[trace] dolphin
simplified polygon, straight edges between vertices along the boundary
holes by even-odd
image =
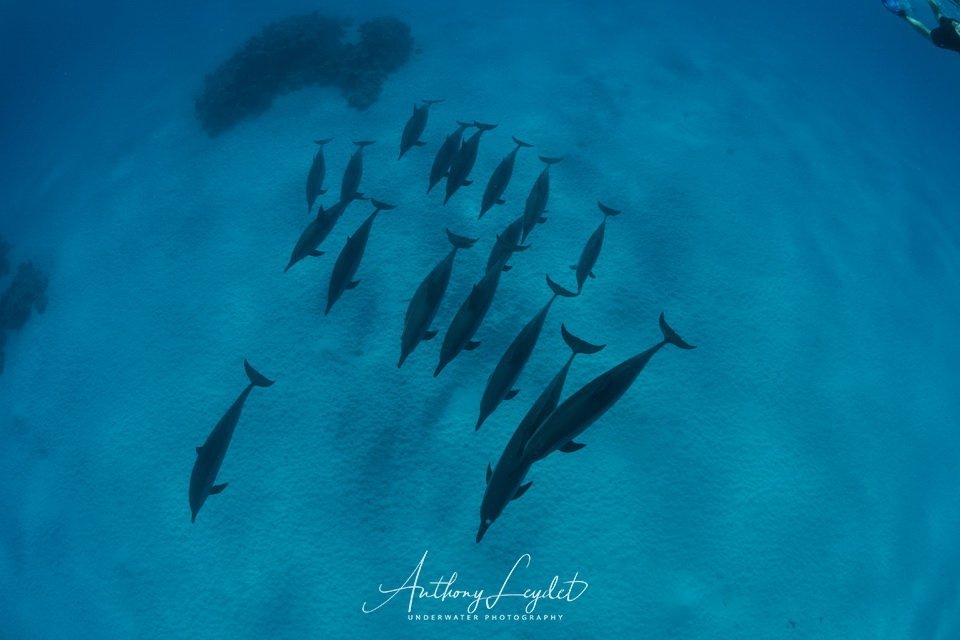
[[[466,128],[474,126],[474,123],[467,123],[458,121],[458,128],[446,137],[436,154],[431,168],[427,193],[449,172],[451,164],[458,153],[460,148],[463,134]]]
[[[309,214],[317,197],[326,193],[326,189],[323,189],[322,185],[325,177],[326,169],[324,153],[324,146],[333,140],[333,137],[314,141],[319,147],[313,159],[311,167],[309,171],[306,183],[306,197],[308,206],[307,213]]]
[[[477,158],[480,139],[483,132],[491,130],[498,125],[492,124],[486,124],[475,122],[478,131],[469,138],[463,142],[457,153],[452,160],[447,174],[446,189],[444,205],[459,188],[458,187],[473,184],[468,178]]]
[[[315,219],[310,222],[301,234],[293,250],[288,264],[284,270],[285,273],[296,263],[308,256],[320,257],[324,253],[318,250],[318,246],[329,234],[347,207],[353,199],[357,199],[356,196],[347,200],[343,200],[337,203],[329,209],[325,210],[321,204],[319,208]]]
[[[401,340],[401,355],[397,366],[400,368],[410,353],[414,350],[421,340],[431,340],[438,333],[431,326],[447,289],[452,271],[454,259],[458,249],[469,249],[477,240],[454,234],[446,229],[449,241],[453,246],[445,258],[439,262],[420,284],[410,302],[406,313]]]
[[[222,492],[228,483],[214,484],[228,448],[234,431],[240,417],[246,399],[254,387],[268,387],[275,383],[258,372],[245,360],[244,366],[249,383],[212,430],[202,446],[196,448],[197,457],[191,474],[189,490],[189,500],[193,522],[208,496]]]
[[[351,156],[349,160],[342,179],[340,197],[341,201],[360,195],[358,191],[363,172],[363,148],[374,143],[375,141],[363,140],[361,141],[353,141],[357,148]]]
[[[608,216],[616,216],[622,212],[611,208],[598,201],[598,206],[604,215],[602,222],[591,235],[583,249],[577,263],[569,267],[576,272],[576,278],[578,286],[578,292],[582,291],[582,287],[587,277],[594,278],[593,268],[599,256],[604,239],[605,225]]]
[[[575,336],[561,324],[561,332],[564,340],[572,351],[564,366],[552,379],[528,411],[508,442],[496,466],[487,470],[487,482],[480,510],[480,526],[475,540],[478,544],[492,523],[499,518],[508,503],[524,494],[532,483],[522,484],[533,462],[522,456],[523,446],[527,440],[558,405],[569,369],[577,353],[592,354],[604,349],[604,345],[593,345]]]
[[[592,380],[565,400],[541,425],[524,445],[523,455],[531,464],[557,450],[570,453],[586,446],[573,441],[615,404],[633,383],[654,354],[667,343],[682,349],[696,348],[684,341],[667,323],[662,312],[658,318],[663,339],[652,347],[626,360]]]
[[[547,221],[544,215],[549,197],[550,179],[549,169],[551,165],[558,163],[563,159],[559,157],[538,156],[540,160],[546,164],[533,186],[526,200],[523,217],[524,221],[523,232],[521,238],[522,243],[537,224]]]
[[[511,343],[499,361],[489,378],[481,400],[479,417],[474,430],[479,430],[484,421],[492,414],[503,400],[513,398],[519,391],[512,388],[531,355],[541,332],[551,305],[558,296],[575,297],[579,294],[567,290],[550,279],[548,274],[546,281],[553,294],[543,307],[520,331]]]
[[[430,106],[444,101],[442,100],[422,100],[423,104],[419,107],[414,103],[413,111],[404,128],[401,137],[399,159],[413,146],[422,146],[426,143],[418,140],[426,128]]]
[[[483,216],[494,204],[506,204],[502,196],[511,179],[517,154],[521,148],[534,146],[512,137],[516,147],[503,158],[491,176],[484,191],[479,218]]]
[[[395,206],[371,198],[374,210],[362,224],[354,234],[348,237],[345,245],[338,256],[332,271],[329,286],[325,315],[329,313],[333,305],[346,289],[353,289],[359,284],[359,280],[353,280],[363,256],[375,218],[381,210],[392,210]]]
[[[525,250],[529,245],[519,245],[523,224],[522,216],[516,219],[511,223],[498,235],[489,255],[486,268],[488,270],[498,265],[503,271],[509,271],[512,267],[506,264],[513,252]]]
[[[442,369],[464,349],[470,351],[478,347],[480,343],[472,339],[483,320],[491,305],[502,273],[502,263],[488,270],[479,282],[473,286],[472,290],[455,315],[444,337],[441,349],[439,362],[434,373],[434,377],[438,376]]]

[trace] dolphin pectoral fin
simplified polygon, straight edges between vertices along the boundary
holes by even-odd
[[[426,341],[432,340],[438,333],[438,330],[429,330],[424,333],[423,340]]]
[[[541,224],[547,222],[547,218],[543,216],[542,216],[536,221]]]
[[[469,186],[473,184],[473,181],[471,180],[464,179],[461,184],[463,186]]]
[[[595,279],[596,278],[595,274],[591,271],[589,274],[589,276],[591,279]]]
[[[500,198],[496,200],[496,202],[497,204],[502,205],[506,204],[506,203],[505,199],[501,198]]]
[[[360,280],[350,281],[346,286],[346,289],[353,289],[360,284]]]
[[[512,389],[506,393],[505,398],[507,400],[513,399],[520,391],[519,389]]]
[[[581,449],[587,445],[571,441],[566,444],[557,450],[567,453],[575,452]]]
[[[214,495],[220,493],[227,487],[228,483],[225,483],[217,485],[213,485],[210,491],[210,495]]]
[[[532,481],[519,487],[511,500],[515,500],[519,498],[529,489],[532,484]]]
[[[426,144],[426,142],[417,140],[419,141],[414,142],[413,144],[416,146],[425,146]]]
[[[325,254],[324,253],[324,252],[314,249],[309,252],[309,255],[313,257],[319,257]]]
[[[328,190],[326,189],[320,189],[318,193],[320,194],[318,195],[322,195],[326,194]]]
[[[569,269],[574,270],[578,269],[577,268],[577,265],[574,264],[569,266]]]
[[[486,483],[489,484],[489,482],[492,476],[492,469],[489,463],[486,472]]]
[[[474,350],[481,345],[479,341],[468,341],[464,347],[465,350],[470,351]]]
[[[502,271],[506,272],[511,270],[513,266],[509,265],[503,265],[502,270]]]
[[[202,451],[203,446],[198,446],[197,448],[196,446],[196,451],[197,455],[200,455]]]

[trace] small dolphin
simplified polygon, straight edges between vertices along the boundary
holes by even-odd
[[[324,152],[324,146],[333,140],[333,137],[314,141],[319,147],[313,159],[311,167],[309,171],[306,183],[306,196],[308,207],[307,212],[309,214],[317,197],[326,193],[326,190],[322,187],[326,171]]]
[[[476,540],[478,544],[492,523],[498,519],[509,502],[523,495],[532,483],[522,484],[533,462],[522,456],[524,444],[543,422],[557,407],[570,366],[577,354],[593,354],[603,349],[605,345],[593,345],[575,336],[561,324],[562,337],[573,352],[561,369],[553,378],[528,411],[508,442],[498,462],[492,470],[488,467],[486,487],[482,501],[480,515],[481,521]]]
[[[512,222],[498,235],[489,255],[486,267],[488,271],[496,265],[504,271],[509,271],[512,267],[506,263],[513,253],[527,249],[528,245],[519,245],[522,232],[523,220],[522,216],[516,219]]]
[[[533,186],[527,198],[523,215],[524,224],[521,242],[525,240],[536,224],[546,222],[544,215],[549,198],[550,180],[549,167],[561,161],[561,157],[553,157],[539,156],[540,160],[546,164]]]
[[[514,168],[517,153],[521,148],[534,146],[512,137],[516,147],[503,158],[492,174],[486,186],[483,196],[479,219],[495,204],[506,204],[502,196],[511,179]]]
[[[472,184],[468,177],[473,168],[477,158],[480,139],[483,132],[494,129],[497,125],[475,122],[478,131],[465,141],[462,144],[456,155],[452,160],[447,174],[446,189],[444,205],[460,187]]]
[[[489,379],[481,400],[479,417],[474,430],[479,430],[484,421],[492,414],[503,400],[512,398],[519,392],[513,387],[531,355],[541,332],[551,305],[558,296],[575,297],[579,294],[567,290],[550,279],[548,274],[546,281],[553,294],[544,306],[519,332],[500,359]]]
[[[399,159],[413,146],[423,146],[425,142],[418,140],[424,131],[427,124],[429,109],[431,105],[443,102],[442,98],[441,100],[423,100],[422,106],[413,105],[413,111],[404,128],[401,137]]]
[[[214,484],[228,448],[234,431],[240,417],[246,399],[254,387],[268,387],[275,383],[258,372],[245,360],[243,365],[250,382],[211,431],[203,445],[196,448],[197,457],[191,474],[189,490],[189,500],[193,522],[208,496],[222,492],[228,483]]]
[[[597,260],[603,244],[605,228],[605,224],[608,216],[614,216],[618,215],[622,212],[611,208],[598,201],[598,206],[604,215],[603,221],[591,235],[583,249],[577,264],[569,266],[576,272],[576,276],[578,287],[578,292],[582,291],[582,287],[587,277],[595,277],[593,273],[593,268]]]
[[[310,222],[301,234],[293,250],[288,264],[284,270],[285,273],[296,263],[308,256],[320,257],[324,253],[318,250],[318,246],[329,234],[349,204],[354,198],[336,203],[332,208],[326,210],[320,205],[315,219]]]
[[[362,141],[353,141],[357,148],[351,156],[349,160],[342,179],[340,197],[341,201],[360,196],[358,191],[363,172],[363,148],[374,143],[374,141],[364,140]]]
[[[474,126],[474,123],[467,123],[458,121],[458,128],[452,133],[447,136],[437,152],[431,168],[427,193],[449,172],[451,164],[458,153],[461,146],[462,138],[465,129]]]
[[[500,264],[488,270],[480,281],[476,284],[453,318],[442,343],[439,362],[435,370],[434,377],[437,377],[444,367],[463,350],[470,351],[478,347],[480,343],[472,339],[483,320],[491,305],[498,285],[502,269]]]
[[[380,211],[394,209],[395,205],[387,204],[371,198],[374,210],[362,224],[354,234],[348,237],[345,245],[338,256],[332,271],[328,291],[327,303],[325,315],[329,313],[333,305],[346,289],[353,289],[359,284],[359,280],[353,280],[363,256],[374,220]]]
[[[600,375],[570,396],[549,416],[529,439],[523,448],[523,455],[531,464],[554,451],[573,452],[586,445],[574,442],[574,438],[581,434],[615,404],[633,383],[651,358],[660,348],[669,343],[684,350],[696,348],[687,343],[669,326],[661,312],[658,322],[664,339],[645,351],[630,358]]]
[[[448,238],[453,247],[444,259],[439,262],[420,284],[410,302],[406,313],[401,341],[401,354],[397,367],[401,367],[405,360],[422,340],[431,340],[438,333],[431,326],[447,289],[452,271],[454,259],[458,249],[469,249],[477,240],[460,236],[446,230]]]

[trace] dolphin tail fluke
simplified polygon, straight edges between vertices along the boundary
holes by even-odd
[[[247,360],[244,360],[244,367],[249,380],[252,385],[262,387],[268,387],[274,384],[274,381],[268,379],[252,367]]]
[[[471,122],[459,121],[458,119],[457,123],[460,127],[467,128],[471,127],[476,126],[476,122]]]
[[[331,137],[329,138],[314,140],[314,143],[322,147],[326,144],[332,141],[334,138]]]
[[[512,135],[512,139],[515,144],[519,147],[524,148],[530,148],[534,146],[535,145],[530,144],[518,139],[517,137],[513,136]]]
[[[468,249],[474,245],[479,239],[473,239],[452,233],[449,229],[446,229],[447,236],[451,244],[458,249]]]
[[[482,131],[488,131],[493,129],[497,127],[497,124],[491,124],[483,123],[476,121],[472,124]]]
[[[606,345],[594,345],[583,340],[574,335],[562,324],[561,331],[564,341],[570,347],[574,354],[591,354],[596,353],[603,349]]]
[[[362,148],[363,147],[371,145],[375,143],[375,141],[373,140],[356,140],[352,142],[357,146]]]
[[[548,285],[555,295],[569,298],[576,297],[578,293],[569,290],[563,287],[551,279],[549,275],[546,275],[546,280]]]
[[[617,210],[610,207],[606,205],[601,202],[598,202],[598,206],[602,212],[606,216],[615,216],[620,214],[622,210]]]
[[[444,102],[444,99],[426,99],[422,100],[422,102],[427,105],[431,105],[438,104]]]
[[[384,202],[371,198],[370,197],[370,201],[376,210],[381,211],[390,210],[395,209],[397,205],[388,204]]]
[[[688,350],[695,349],[696,347],[688,343],[673,330],[667,323],[663,312],[660,313],[659,320],[660,328],[663,334],[664,342],[672,344],[679,348]]]
[[[539,156],[539,159],[543,162],[548,165],[552,165],[560,162],[564,159],[561,157],[557,157]]]

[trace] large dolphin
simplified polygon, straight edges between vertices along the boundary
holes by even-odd
[[[514,149],[503,158],[492,174],[486,186],[483,196],[479,219],[495,204],[505,204],[502,196],[512,177],[517,153],[521,148],[534,146],[512,136],[513,141],[516,145]]]
[[[444,367],[463,350],[474,350],[480,343],[472,339],[483,320],[491,305],[502,273],[502,263],[488,270],[479,282],[473,286],[472,290],[455,315],[445,335],[441,348],[439,361],[433,377],[437,377]]]
[[[422,100],[423,104],[419,107],[414,103],[412,114],[408,120],[403,130],[400,143],[400,150],[398,159],[402,158],[407,151],[414,146],[421,146],[426,144],[419,139],[426,128],[430,106],[444,101],[442,100]]]
[[[341,184],[341,192],[340,197],[341,201],[351,198],[361,197],[361,195],[358,190],[362,178],[363,170],[363,149],[369,145],[374,144],[374,141],[366,140],[360,141],[353,141],[357,148],[351,156],[346,167]]]
[[[193,522],[208,496],[222,492],[228,483],[214,484],[228,448],[234,431],[240,417],[245,401],[254,387],[269,387],[274,383],[258,372],[245,360],[244,365],[249,381],[248,385],[214,427],[202,446],[196,448],[197,457],[191,474],[189,490],[189,500]]]
[[[538,156],[546,165],[536,180],[526,200],[523,216],[524,220],[523,231],[521,238],[522,243],[537,224],[547,221],[544,215],[549,198],[550,180],[550,166],[561,161],[561,157]]]
[[[532,464],[530,460],[522,456],[523,447],[527,440],[558,405],[569,369],[577,353],[590,354],[603,350],[603,345],[592,345],[575,336],[561,324],[562,337],[572,351],[570,356],[560,371],[556,374],[531,407],[508,442],[495,467],[487,469],[487,482],[480,510],[480,526],[475,540],[478,544],[492,523],[498,519],[509,502],[523,495],[532,483],[522,484]]]
[[[345,245],[338,256],[331,273],[325,315],[329,313],[332,307],[346,289],[354,289],[360,282],[353,279],[361,261],[367,244],[374,220],[380,211],[394,209],[396,205],[391,205],[371,198],[374,210],[362,224],[354,234],[348,237]]]
[[[551,305],[558,296],[573,297],[579,294],[570,291],[557,284],[547,276],[546,281],[552,292],[550,299],[541,309],[520,331],[511,343],[499,361],[489,378],[481,400],[479,417],[474,430],[479,429],[487,417],[492,414],[503,400],[512,398],[519,392],[513,387],[531,355],[541,332]]]
[[[488,258],[486,269],[489,270],[495,266],[505,271],[509,271],[512,267],[506,263],[514,252],[525,250],[528,246],[519,244],[523,225],[522,215],[512,222],[497,236]]]
[[[477,158],[480,139],[483,132],[491,130],[498,125],[475,122],[474,124],[478,130],[469,138],[463,142],[456,155],[451,162],[447,177],[444,205],[459,188],[458,187],[472,184],[468,177],[473,168]]]
[[[306,196],[308,207],[307,211],[309,214],[317,197],[326,193],[326,189],[323,188],[323,182],[325,178],[326,169],[324,153],[324,146],[333,140],[333,137],[314,141],[319,147],[313,159],[311,167],[309,171],[306,183]]]
[[[569,267],[576,272],[576,278],[578,286],[578,292],[582,291],[582,287],[587,277],[595,277],[593,273],[593,268],[598,258],[603,244],[606,220],[608,216],[613,216],[618,215],[622,212],[611,208],[598,201],[598,206],[604,215],[603,220],[594,232],[592,233],[582,251],[579,259],[577,263]]]
[[[649,349],[630,358],[600,375],[570,396],[547,418],[526,443],[522,455],[532,463],[557,450],[568,452],[576,451],[585,445],[573,441],[616,403],[633,383],[654,354],[667,343],[683,349],[696,348],[687,343],[669,326],[661,312],[658,322],[664,338]]]
[[[461,146],[463,134],[466,128],[474,126],[474,123],[467,123],[458,121],[458,125],[457,129],[446,137],[436,154],[431,168],[427,193],[449,172],[451,164],[458,153]]]
[[[451,275],[455,256],[458,250],[470,248],[477,240],[454,234],[447,229],[448,239],[453,246],[444,259],[439,262],[420,284],[409,304],[405,317],[401,341],[401,351],[398,368],[402,366],[405,360],[422,340],[430,340],[438,333],[431,326],[447,289]]]
[[[305,228],[298,239],[284,272],[288,271],[293,265],[308,256],[320,257],[324,253],[318,250],[318,246],[329,234],[347,207],[354,198],[337,202],[331,209],[324,209],[321,204],[315,218]]]

